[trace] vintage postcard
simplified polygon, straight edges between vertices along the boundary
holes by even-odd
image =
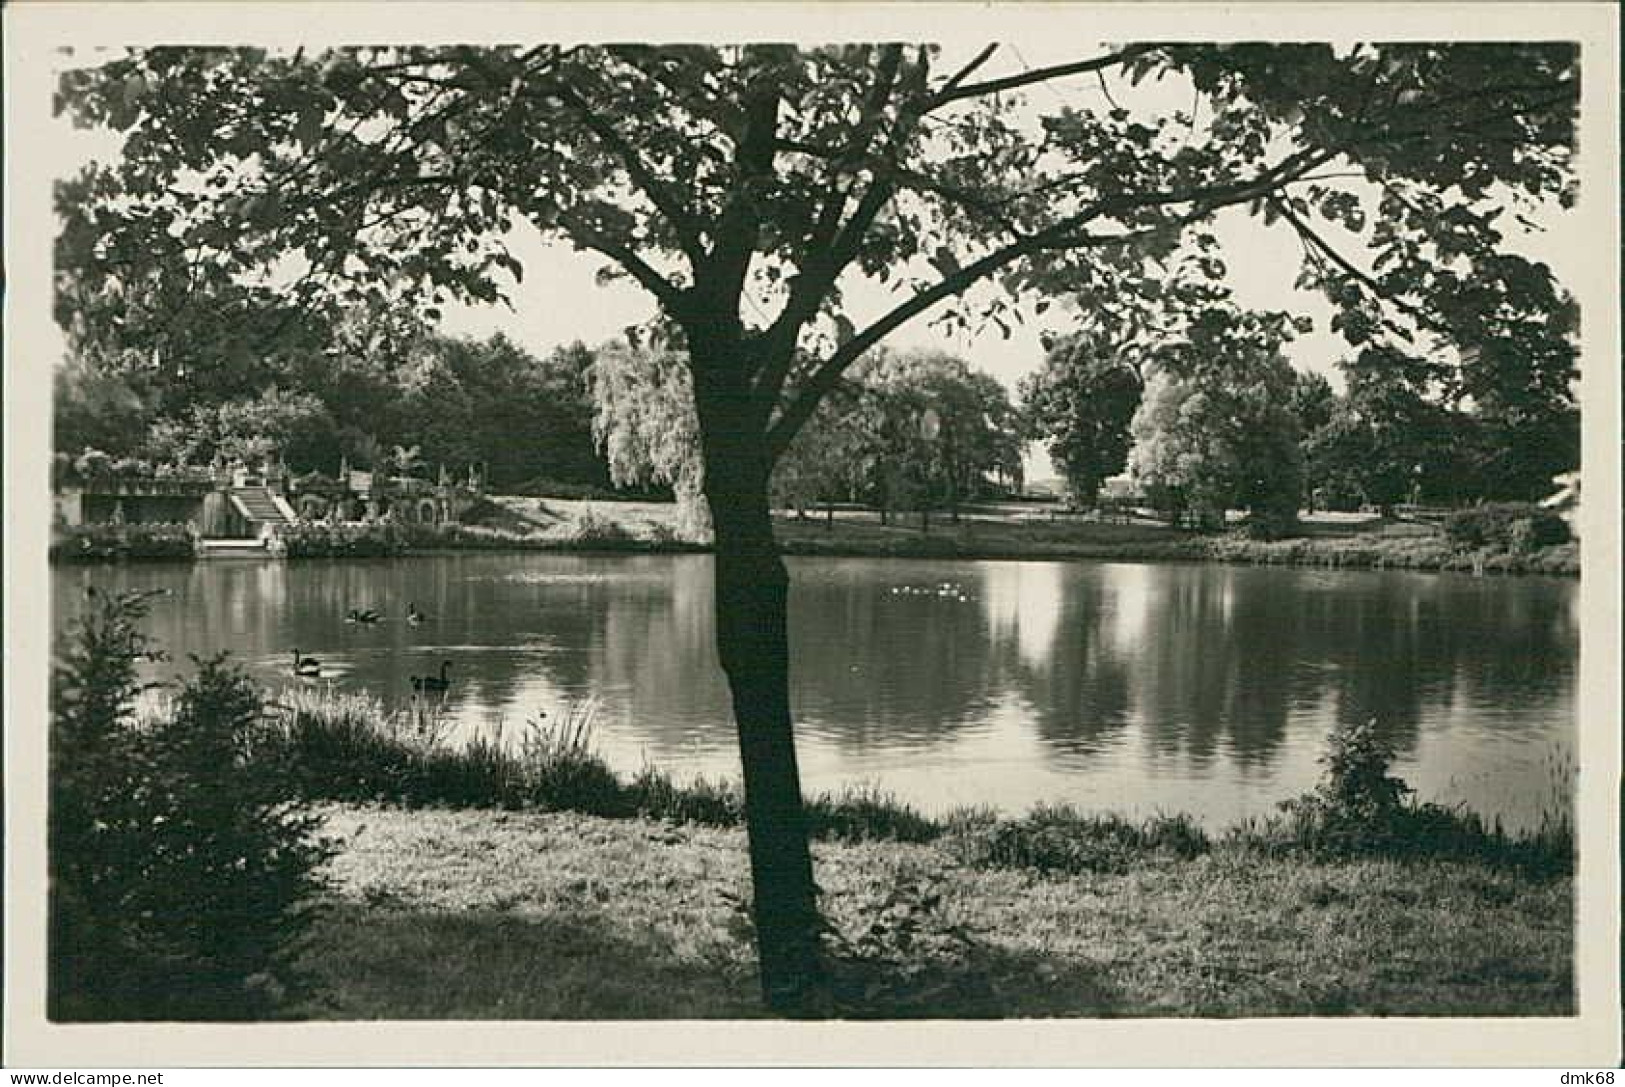
[[[6,1042],[14,1066],[1078,1065],[1614,1067],[1619,1056],[1619,20],[1610,4],[127,4],[62,2],[6,8]]]

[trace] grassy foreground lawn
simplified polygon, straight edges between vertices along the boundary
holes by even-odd
[[[1223,845],[1190,860],[1155,853],[1121,874],[1046,875],[1027,869],[963,867],[937,845],[816,842],[814,848],[825,911],[837,933],[839,1015],[899,1018],[1358,1015],[1572,1015],[1572,879],[1539,880],[1468,862],[1360,860],[1326,864]],[[340,1019],[750,1018],[760,1016],[747,912],[750,885],[742,831],[562,813],[424,810],[330,805],[322,808],[328,833],[344,843],[332,866],[335,902],[315,930],[306,960],[329,995],[317,1017]]]

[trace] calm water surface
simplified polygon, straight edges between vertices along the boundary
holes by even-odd
[[[792,682],[803,776],[809,790],[875,783],[931,812],[973,803],[1019,812],[1037,801],[1067,801],[1088,810],[1187,811],[1216,826],[1264,812],[1312,785],[1326,734],[1338,721],[1377,718],[1401,750],[1400,772],[1429,798],[1465,804],[1525,826],[1553,800],[1576,735],[1577,581],[1166,564],[792,559]],[[709,556],[460,555],[371,562],[207,562],[190,565],[55,569],[56,619],[79,611],[85,586],[169,588],[174,595],[155,601],[150,628],[177,659],[223,648],[269,686],[310,685],[289,675],[293,648],[323,660],[327,685],[409,701],[409,678],[451,661],[448,708],[461,735],[501,726],[510,737],[540,712],[555,717],[573,698],[598,697],[598,747],[619,770],[652,763],[678,776],[739,776],[727,691],[713,660]],[[374,606],[388,617],[371,628],[342,622],[346,610]],[[418,627],[404,621],[409,601],[430,617]]]

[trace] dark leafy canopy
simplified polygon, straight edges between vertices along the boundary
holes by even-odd
[[[485,342],[419,332],[371,342],[355,323],[341,323],[320,333],[327,345],[304,356],[287,352],[255,357],[252,367],[233,367],[230,355],[210,355],[208,341],[189,341],[186,357],[173,368],[108,366],[91,344],[73,351],[56,376],[53,439],[57,450],[75,457],[87,448],[141,456],[156,464],[207,464],[217,459],[279,459],[295,472],[335,473],[344,457],[354,467],[379,468],[392,445],[418,446],[426,465],[462,475],[474,467],[492,488],[521,488],[565,484],[601,486],[609,482],[607,466],[594,449],[587,376],[594,354],[579,342],[538,358],[498,333]],[[224,339],[236,317],[227,311],[208,318]]]
[[[1019,421],[1003,387],[989,375],[974,370],[962,359],[941,352],[927,351],[894,353],[882,350],[871,355],[854,372],[861,433],[855,437],[853,452],[870,468],[868,494],[883,510],[902,509],[925,511],[946,507],[956,518],[961,506],[1002,486],[1020,485],[1022,465]]]
[[[430,336],[410,367],[396,377],[397,396],[387,440],[392,443],[421,443],[423,457],[429,465],[479,466],[490,486],[503,488],[548,481],[599,485],[608,483],[608,469],[593,447],[588,376],[594,353],[579,342],[559,349],[540,359],[500,334],[485,342]],[[357,429],[369,427],[367,419],[355,418],[349,424]]]
[[[1123,46],[1060,67],[999,77],[999,51],[951,57],[931,46],[414,48],[275,53],[252,49],[154,48],[63,78],[60,102],[80,120],[129,132],[123,162],[72,182],[64,261],[74,274],[63,304],[71,321],[116,324],[125,361],[181,365],[188,297],[204,292],[229,301],[269,287],[300,314],[318,305],[379,306],[408,297],[430,318],[446,298],[495,300],[523,276],[502,242],[519,220],[608,258],[607,274],[636,278],[682,331],[734,329],[746,348],[735,361],[774,449],[782,449],[849,363],[898,325],[934,307],[949,321],[1006,323],[1019,317],[1009,298],[1035,288],[1073,292],[1093,320],[1149,337],[1154,316],[1208,304],[1224,265],[1204,224],[1218,208],[1241,204],[1303,238],[1305,277],[1339,304],[1338,328],[1356,345],[1374,343],[1412,359],[1461,358],[1438,374],[1438,393],[1510,415],[1532,397],[1564,402],[1573,376],[1572,308],[1546,267],[1503,252],[1504,216],[1523,217],[1551,196],[1569,204],[1577,51],[1564,44]],[[1021,89],[1066,75],[1112,80],[1128,102],[1127,78],[1188,93],[1191,107],[1160,115],[1121,108],[1061,109],[1035,122]],[[860,329],[841,307],[855,274],[902,289],[894,308]],[[163,279],[133,313],[121,299],[142,275]],[[953,301],[980,280],[1003,286],[972,305]],[[1351,230],[1369,247],[1356,258],[1336,248]]]
[[[1049,456],[1062,473],[1073,501],[1092,506],[1104,481],[1124,470],[1131,442],[1129,425],[1140,403],[1144,382],[1135,362],[1095,336],[1080,333],[1050,344],[1041,370],[1024,378],[1019,389],[1030,430],[1045,437]]]
[[[1226,509],[1247,509],[1253,528],[1271,535],[1294,522],[1302,495],[1301,424],[1291,405],[1298,377],[1278,348],[1290,334],[1290,321],[1284,316],[1212,308],[1191,324],[1189,337],[1169,344],[1149,358],[1145,396],[1130,425],[1134,443],[1130,458],[1131,472],[1176,514],[1192,514],[1199,523],[1222,523]]]

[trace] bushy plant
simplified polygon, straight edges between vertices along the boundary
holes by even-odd
[[[1385,850],[1403,842],[1408,826],[1411,809],[1407,802],[1415,790],[1389,770],[1396,751],[1390,741],[1382,735],[1376,719],[1339,725],[1328,738],[1326,753],[1319,759],[1325,770],[1315,788],[1305,796],[1282,802],[1280,809],[1295,821],[1297,836],[1314,851],[1342,854]]]
[[[270,1018],[296,1006],[306,988],[292,961],[330,848],[316,837],[317,818],[292,800],[273,758],[259,692],[221,658],[200,661],[170,706],[138,721],[138,660],[153,654],[138,625],[147,610],[147,594],[93,595],[90,612],[66,637],[55,664],[51,732],[49,1015],[56,1020],[239,1019]]]
[[[1226,841],[1247,850],[1261,850],[1272,855],[1298,851],[1329,858],[1364,856],[1465,860],[1494,867],[1508,867],[1536,880],[1572,876],[1575,855],[1573,825],[1567,813],[1568,787],[1556,790],[1536,829],[1515,834],[1471,811],[1416,799],[1413,788],[1390,772],[1395,749],[1381,735],[1375,720],[1338,727],[1328,740],[1323,776],[1311,792],[1278,805],[1282,814],[1231,828]]]
[[[678,532],[672,525],[662,522],[654,522],[649,524],[647,531],[647,541],[657,549],[674,547],[684,542]]]
[[[666,774],[650,766],[645,766],[631,782],[628,792],[637,813],[640,817],[661,819],[680,824],[689,823],[723,827],[738,826],[744,821],[744,803],[742,794],[735,784],[725,781],[714,782],[701,778],[680,786]]]
[[[69,563],[144,560],[169,560],[190,559],[195,556],[197,544],[195,531],[186,524],[88,524],[76,526],[62,526],[55,531],[49,554],[50,561]]]
[[[278,738],[282,760],[302,796],[344,801],[381,801],[402,799],[417,776],[416,755],[432,746],[437,738],[431,726],[412,727],[418,718],[389,714],[375,698],[329,691],[289,691],[281,695]]]
[[[821,794],[806,804],[806,815],[809,832],[813,837],[847,841],[884,840],[920,842],[931,841],[941,832],[939,827],[914,809],[888,793],[875,787],[854,786],[834,795]]]
[[[621,523],[600,513],[591,507],[587,507],[575,515],[560,531],[560,537],[576,544],[583,545],[620,547],[633,543],[633,538]]]
[[[589,700],[571,705],[563,718],[552,723],[533,722],[519,750],[528,798],[540,806],[551,809],[576,811],[605,816],[630,815],[636,806],[606,762],[593,750],[592,739],[598,703]]]
[[[1447,537],[1460,548],[1498,547],[1522,554],[1545,547],[1566,543],[1571,537],[1567,523],[1555,512],[1530,503],[1492,503],[1457,511],[1446,517],[1443,527]]]
[[[404,553],[410,544],[399,526],[391,524],[329,525],[301,523],[284,527],[279,533],[289,558],[336,557],[389,557]]]

